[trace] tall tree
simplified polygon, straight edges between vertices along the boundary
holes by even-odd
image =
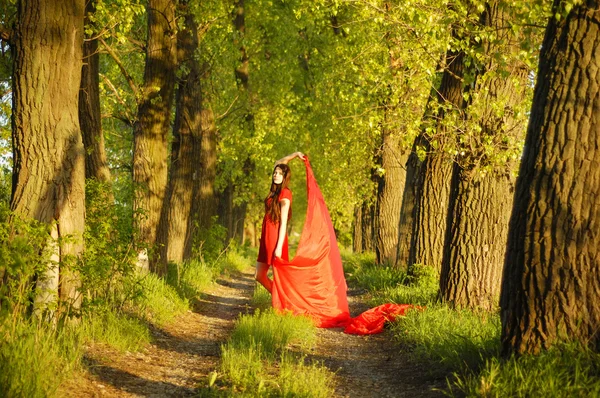
[[[176,40],[177,24],[175,12],[176,4],[175,0],[149,0],[147,7],[148,31],[142,97],[139,103],[137,121],[134,126],[133,179],[135,185],[134,210],[137,234],[139,268],[146,268],[147,248],[153,248],[157,240],[156,238],[162,212],[166,210],[165,201],[168,167],[168,140],[170,128],[171,109],[173,104],[174,95],[176,62]],[[160,273],[165,272],[164,267],[156,268],[156,256],[150,256],[150,266],[153,271]]]
[[[83,61],[79,101],[79,121],[82,133],[84,146],[86,151],[85,162],[86,178],[94,178],[100,181],[109,182],[111,178],[106,156],[101,120],[99,81],[99,62],[98,39],[93,37],[96,33],[94,28],[86,37],[83,46]],[[85,25],[91,24],[90,16],[95,12],[96,0],[87,0],[85,8]]]
[[[464,53],[460,48],[452,46],[447,52],[444,65],[444,70],[438,93],[438,103],[439,109],[432,119],[436,125],[433,129],[434,134],[428,133],[424,134],[426,157],[419,169],[413,224],[409,257],[409,265],[420,264],[431,266],[439,272],[441,268],[443,252],[452,168],[452,161],[444,150],[445,144],[452,132],[452,125],[458,122],[463,116],[464,101],[463,96],[463,63]]]
[[[166,253],[164,259],[178,263],[190,257],[192,241],[197,230],[196,225],[202,229],[210,228],[211,218],[215,213],[214,189],[216,157],[215,122],[203,92],[202,79],[208,73],[207,68],[200,65],[198,28],[190,3],[185,2],[180,5],[180,9],[183,13],[183,28],[178,33],[178,61],[181,72],[176,99],[176,113],[174,127],[168,195],[167,200],[169,204],[167,223],[162,225],[160,230],[167,234],[163,239],[166,245]]]
[[[13,57],[13,116],[12,121],[14,166],[11,208],[17,215],[38,220],[50,226],[49,244],[53,249],[52,259],[59,264],[49,263],[45,275],[40,277],[38,285],[37,306],[41,309],[59,298],[77,307],[81,300],[77,290],[80,283],[76,272],[67,265],[66,259],[79,257],[83,250],[83,240],[85,205],[85,160],[78,116],[78,99],[81,76],[84,11],[85,5],[83,0],[73,0],[58,2],[51,0],[19,1],[17,21],[14,33]]]
[[[509,15],[506,5],[499,1],[487,2],[480,19],[480,27],[472,34],[482,36],[481,60],[472,60],[471,65],[478,65],[477,69],[470,72],[475,80],[471,93],[470,105],[464,110],[468,119],[463,131],[456,136],[458,154],[453,171],[447,231],[440,283],[440,295],[443,300],[458,306],[477,307],[489,310],[497,307],[506,245],[516,164],[519,148],[515,144],[521,142],[525,129],[525,117],[524,104],[527,98],[527,80],[530,72],[528,66],[520,59],[518,38],[509,27],[516,21]]]
[[[599,252],[600,220],[597,210],[600,206],[600,180],[598,176],[600,154],[600,0],[589,0],[576,4],[554,0],[552,15],[563,15],[561,19],[550,18],[542,46],[531,114],[516,190],[514,207],[510,222],[508,245],[501,295],[502,345],[504,354],[535,353],[564,338],[574,339],[598,349],[600,345],[600,275]]]

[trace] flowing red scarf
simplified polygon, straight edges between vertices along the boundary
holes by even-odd
[[[306,168],[308,205],[305,223],[295,257],[289,263],[277,257],[274,261],[274,276],[272,296],[272,304],[275,309],[281,311],[290,311],[296,314],[310,316],[318,327],[344,327],[346,333],[359,334],[372,334],[381,332],[385,322],[405,313],[412,305],[385,304],[369,310],[355,318],[350,317],[346,293],[347,289],[341,258],[329,213],[307,157],[304,161]]]

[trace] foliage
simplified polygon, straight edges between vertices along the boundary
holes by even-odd
[[[82,284],[82,291],[85,292],[83,306],[111,306],[117,309],[122,309],[125,303],[141,295],[141,286],[136,282],[137,278],[135,267],[135,255],[131,245],[131,231],[129,218],[118,215],[118,205],[113,204],[112,184],[99,182],[90,178],[86,182],[86,220],[84,236],[86,249],[83,255],[83,263],[79,270]]]
[[[217,217],[215,216],[212,220],[211,224],[209,228],[197,225],[196,227],[198,231],[194,236],[194,242],[192,246],[192,258],[202,258],[203,261],[210,263],[215,261],[224,253],[227,235],[227,229],[222,225],[217,222]]]
[[[26,314],[35,297],[36,278],[41,279],[44,271],[48,266],[59,266],[55,264],[51,265],[48,241],[49,237],[49,226],[32,220],[25,220],[11,213],[5,203],[0,203],[0,265],[0,275],[3,279],[0,289],[0,317],[11,317],[15,320]]]

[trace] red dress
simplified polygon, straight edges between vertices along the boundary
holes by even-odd
[[[277,244],[279,233],[279,222],[276,223],[272,221],[268,214],[265,214],[262,225],[262,230],[259,251],[257,261],[265,264],[272,265],[273,263],[274,252]],[[292,193],[288,188],[284,188],[281,192],[279,198],[279,203],[284,199],[289,199],[291,208],[292,197]],[[286,233],[282,250],[282,254],[281,258],[286,261],[289,261],[288,246],[288,238]]]

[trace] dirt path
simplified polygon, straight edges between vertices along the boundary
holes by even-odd
[[[140,352],[122,354],[106,347],[95,345],[87,350],[85,361],[90,371],[80,375],[65,385],[57,396],[74,397],[188,397],[197,395],[196,389],[200,383],[204,383],[208,374],[217,368],[220,354],[220,346],[228,337],[239,314],[250,311],[249,302],[254,284],[252,273],[249,271],[231,278],[218,280],[216,285],[202,296],[191,311],[179,317],[173,324],[161,329],[152,328],[153,343]]]
[[[424,365],[411,360],[409,355],[396,343],[392,339],[392,334],[387,330],[380,334],[369,336],[360,336],[344,334],[341,329],[319,329],[318,336],[318,346],[316,350],[320,355],[316,359],[321,360],[330,369],[336,372],[336,397],[375,397],[379,398],[390,397],[408,397],[415,398],[444,396],[440,390],[446,386],[445,377],[436,376]],[[353,295],[351,290],[348,297],[351,315],[355,316],[368,309],[361,301],[361,297]]]
[[[60,389],[59,396],[72,397],[183,397],[196,395],[196,386],[206,382],[207,375],[218,367],[220,345],[226,341],[239,314],[250,312],[249,301],[254,284],[251,270],[231,278],[219,280],[217,285],[203,296],[193,310],[180,317],[171,325],[163,329],[153,328],[153,343],[141,352],[122,354],[106,347],[97,345],[88,348],[85,361],[90,371],[79,375]],[[360,336],[346,335],[339,329],[321,329],[318,333],[318,344],[312,357],[322,362],[336,373],[336,397],[436,397],[443,395],[434,389],[444,388],[445,382],[429,373],[423,366],[412,363],[392,340],[389,331],[373,336]],[[366,309],[357,296],[350,296],[351,313],[355,315]]]

